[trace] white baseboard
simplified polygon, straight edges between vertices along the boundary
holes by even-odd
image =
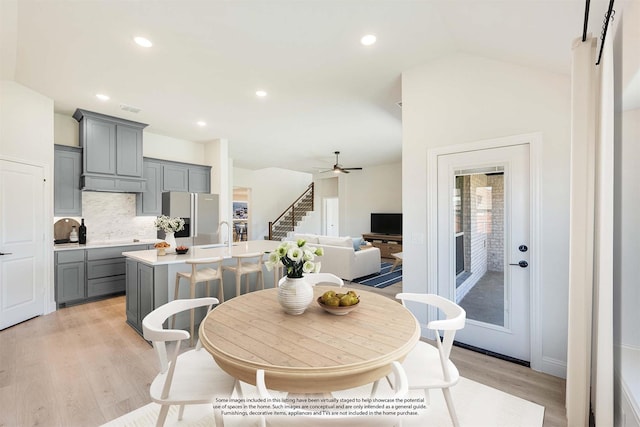
[[[566,362],[561,360],[560,360],[544,356],[543,355],[539,371],[551,375],[562,378],[566,378],[567,366]]]

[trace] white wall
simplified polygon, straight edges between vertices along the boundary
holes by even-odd
[[[298,197],[305,191],[312,181],[312,174],[277,168],[267,168],[254,171],[240,168],[233,168],[233,186],[251,188],[251,199],[249,203],[249,226],[248,240],[258,240],[268,236],[268,222],[274,220]]]
[[[427,208],[427,150],[438,147],[513,135],[542,132],[540,196],[541,209],[540,290],[541,299],[542,371],[561,376],[565,375],[566,363],[568,270],[569,165],[570,121],[570,77],[469,55],[459,54],[437,60],[404,72],[402,77],[403,103],[403,166],[402,175],[404,226],[403,250],[405,254],[403,269],[405,292],[428,292],[426,235],[428,215]]]
[[[620,329],[615,335],[619,344],[640,349],[640,311],[637,306],[640,301],[640,284],[637,280],[640,276],[640,234],[640,174],[638,167],[640,160],[640,108],[622,113],[622,134],[620,150],[616,157],[619,161],[619,174],[620,178],[617,183],[616,193],[619,197],[616,212],[619,223],[619,232],[614,233],[619,239],[616,245],[620,252],[615,256],[617,269],[613,276],[617,279],[614,287],[619,293],[614,304],[614,313],[618,313]]]
[[[370,232],[370,213],[402,213],[402,163],[396,163],[383,165],[366,167],[361,172],[353,172],[347,175],[339,175],[340,235],[360,236],[364,233]]]
[[[53,224],[53,163],[54,159],[53,142],[54,135],[53,108],[53,101],[13,81],[1,80],[0,85],[0,158],[15,161],[20,161],[42,167],[45,176],[44,191],[45,204],[47,208],[44,213],[45,224]],[[52,245],[46,245],[44,261],[45,299],[47,303],[46,312],[55,310],[53,282],[53,261]],[[53,242],[53,227],[45,227],[44,242]]]

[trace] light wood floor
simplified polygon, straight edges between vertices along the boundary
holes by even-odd
[[[33,319],[0,332],[0,426],[97,426],[150,402],[148,388],[156,373],[156,359],[151,346],[125,323],[125,298],[121,296],[87,304],[61,309],[54,313]],[[536,372],[523,367],[459,348],[454,348],[452,358],[463,376],[545,406],[544,427],[566,426],[564,406],[565,380]],[[391,286],[384,294],[396,295]]]

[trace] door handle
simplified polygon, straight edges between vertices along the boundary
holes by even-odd
[[[6,255],[10,255],[13,253],[6,253],[0,252],[0,256]]]
[[[522,260],[517,263],[511,263],[508,265],[517,266],[518,266],[522,268],[526,268],[528,266],[528,262],[524,260]]]

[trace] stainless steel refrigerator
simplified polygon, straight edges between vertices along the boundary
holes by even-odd
[[[218,243],[219,209],[219,195],[215,194],[211,194],[180,192],[164,192],[162,195],[162,214],[172,217],[179,217],[185,219],[185,229],[175,233],[176,241],[177,245],[184,245],[188,246]],[[158,238],[163,239],[165,234],[161,229],[158,233]]]

